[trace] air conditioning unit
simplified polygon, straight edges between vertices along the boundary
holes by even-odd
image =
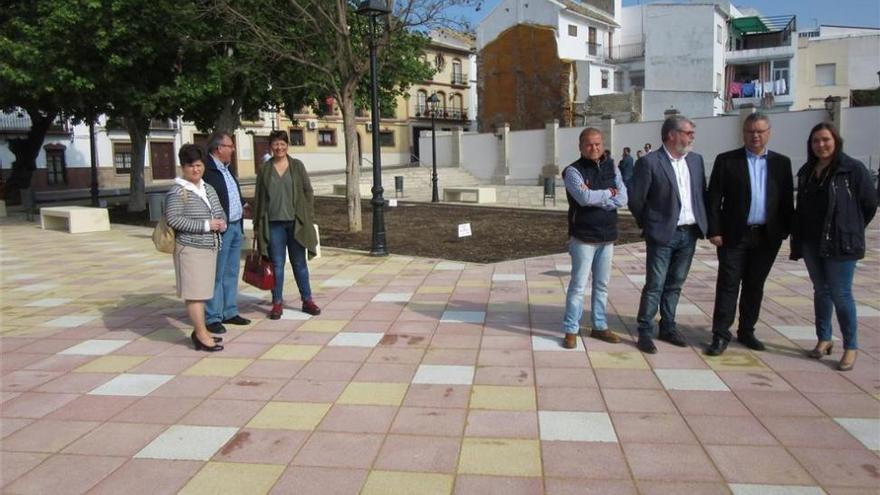
[[[372,132],[373,128],[373,126],[371,122],[367,122],[365,125],[366,131],[370,133]]]
[[[308,122],[307,120],[307,128],[310,130],[316,130],[318,126],[318,125],[317,121],[313,120],[309,120]]]

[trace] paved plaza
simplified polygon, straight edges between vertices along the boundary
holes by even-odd
[[[868,257],[860,262],[855,279],[861,350],[855,370],[844,374],[834,369],[843,349],[837,332],[833,356],[820,362],[802,357],[815,344],[810,283],[803,262],[789,262],[786,242],[769,279],[757,334],[769,349],[754,353],[734,342],[722,357],[708,358],[700,352],[708,342],[717,263],[714,249],[702,240],[679,306],[679,323],[691,346],[683,349],[658,341],[659,354],[645,356],[634,347],[635,316],[644,275],[644,243],[616,247],[609,301],[610,324],[625,342],[613,345],[585,337],[573,351],[558,345],[570,261],[567,253],[486,265],[392,255],[383,259],[329,248],[311,264],[312,286],[324,314],[312,318],[288,304],[282,320],[268,320],[268,294],[242,285],[240,308],[252,325],[228,328],[223,353],[211,354],[192,350],[183,303],[175,297],[171,257],[154,251],[147,228],[113,225],[111,232],[71,235],[11,219],[0,219],[2,323],[0,329],[0,491],[5,494],[173,494],[631,494],[840,495],[877,494],[880,483],[880,237],[876,222],[870,228]],[[285,291],[290,304],[298,298],[292,275]]]

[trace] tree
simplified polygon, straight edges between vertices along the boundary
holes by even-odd
[[[264,57],[281,65],[293,65],[299,68],[298,77],[291,81],[280,80],[272,86],[288,89],[283,91],[286,111],[290,114],[304,104],[332,96],[339,102],[343,119],[346,162],[346,175],[349,230],[355,232],[362,231],[357,140],[355,126],[355,108],[364,107],[365,93],[359,92],[369,71],[368,20],[354,13],[357,2],[350,0],[212,0],[209,5],[228,16],[229,20],[239,26],[242,36],[240,43],[250,46]],[[444,15],[446,7],[475,3],[468,0],[388,0],[394,8],[393,14],[385,17],[378,41],[381,83],[386,96],[402,90],[412,83],[427,79],[430,74],[427,64],[421,62],[421,56],[426,38],[413,31],[450,22]]]

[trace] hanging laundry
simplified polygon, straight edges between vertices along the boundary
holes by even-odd
[[[756,79],[751,82],[755,85],[755,94],[754,96],[759,98],[763,96],[763,85],[760,81]]]
[[[735,97],[739,97],[742,93],[742,83],[736,82],[730,82],[728,89],[728,97],[732,98]]]
[[[755,85],[752,83],[743,83],[742,86],[742,91],[741,93],[742,97],[754,97],[755,93]]]

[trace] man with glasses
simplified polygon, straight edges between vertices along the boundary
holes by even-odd
[[[764,285],[782,242],[789,234],[793,211],[793,183],[791,163],[789,157],[767,150],[770,133],[770,120],[764,113],[751,113],[743,121],[743,147],[720,154],[716,158],[711,175],[708,192],[709,241],[716,246],[719,261],[712,329],[713,335],[712,343],[705,351],[707,355],[720,355],[725,351],[732,336],[730,329],[735,317],[738,295],[739,299],[739,317],[737,340],[748,348],[758,351],[764,350],[764,344],[754,336],[763,296]]]
[[[213,298],[206,303],[206,323],[209,332],[219,334],[227,332],[223,324],[246,325],[251,321],[239,314],[237,304],[238,282],[240,263],[240,254],[243,237],[243,214],[246,206],[243,202],[239,184],[229,168],[235,149],[231,136],[225,132],[215,132],[210,138],[207,146],[208,156],[205,165],[204,180],[216,190],[222,206],[228,220],[226,230],[223,234],[221,248],[217,258],[215,282]]]
[[[682,287],[689,271],[698,237],[703,237],[708,230],[705,203],[705,176],[702,156],[691,151],[695,135],[693,122],[681,115],[666,118],[661,129],[662,148],[644,155],[636,162],[628,206],[642,231],[647,246],[646,281],[642,291],[637,319],[639,336],[637,346],[642,352],[653,354],[658,351],[653,341],[654,318],[659,308],[660,316],[658,339],[679,347],[687,347],[686,341],[676,327],[675,314]]]

